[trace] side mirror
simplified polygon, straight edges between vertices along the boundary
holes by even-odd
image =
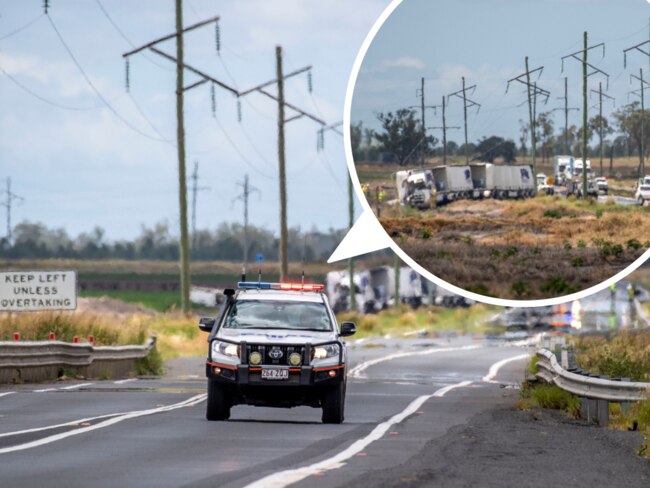
[[[341,324],[340,331],[340,335],[343,336],[350,336],[355,334],[356,332],[356,327],[355,323],[351,322],[344,322],[342,323]]]
[[[199,321],[199,329],[205,332],[211,332],[215,324],[215,320],[214,318],[206,317],[202,317]]]

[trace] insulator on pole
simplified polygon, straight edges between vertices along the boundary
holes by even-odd
[[[130,92],[130,62],[128,56],[125,60],[125,88],[127,93]]]
[[[242,120],[242,110],[241,101],[238,97],[237,102],[237,112],[238,122],[241,122]]]
[[[47,14],[48,14],[49,6],[49,0],[44,0],[44,5],[43,3],[44,9],[44,13]]]
[[[210,86],[211,105],[211,109],[213,117],[216,117],[216,95],[214,83],[213,82]]]
[[[312,74],[311,70],[307,72],[308,87],[309,93],[312,93],[313,91],[313,83]]]
[[[215,22],[215,42],[217,54],[220,54],[221,47],[221,43],[220,28],[219,22]]]

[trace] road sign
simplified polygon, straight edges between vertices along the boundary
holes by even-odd
[[[77,300],[76,271],[11,271],[9,272],[0,272],[0,311],[35,311],[58,310],[76,310]]]
[[[258,263],[262,263],[264,260],[264,255],[261,253],[257,253],[256,256],[256,260]]]

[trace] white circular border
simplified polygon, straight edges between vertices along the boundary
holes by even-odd
[[[650,258],[650,249],[635,261],[622,271],[597,285],[576,293],[555,298],[536,300],[515,300],[490,297],[471,292],[451,284],[437,277],[417,263],[407,254],[387,235],[392,250],[407,264],[427,279],[452,292],[473,300],[489,304],[505,307],[534,307],[560,304],[583,298],[602,290],[617,282],[639,267]],[[401,4],[403,0],[393,0],[379,17],[366,37],[356,57],[348,83],[344,109],[344,141],[346,158],[351,179],[358,198],[365,212],[374,214],[361,188],[352,154],[350,130],[351,124],[351,107],[354,90],[362,62],[371,44],[379,30],[395,9]]]

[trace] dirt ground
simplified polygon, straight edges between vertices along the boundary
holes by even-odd
[[[615,205],[568,201],[564,199],[544,197],[519,201],[484,200],[480,201],[458,201],[438,209],[422,212],[393,205],[392,211],[385,211],[379,220],[388,233],[414,260],[437,276],[457,286],[485,295],[511,299],[537,299],[561,296],[591,287],[621,271],[643,254],[649,245],[650,212],[636,207],[623,208]],[[398,217],[399,211],[407,214]]]

